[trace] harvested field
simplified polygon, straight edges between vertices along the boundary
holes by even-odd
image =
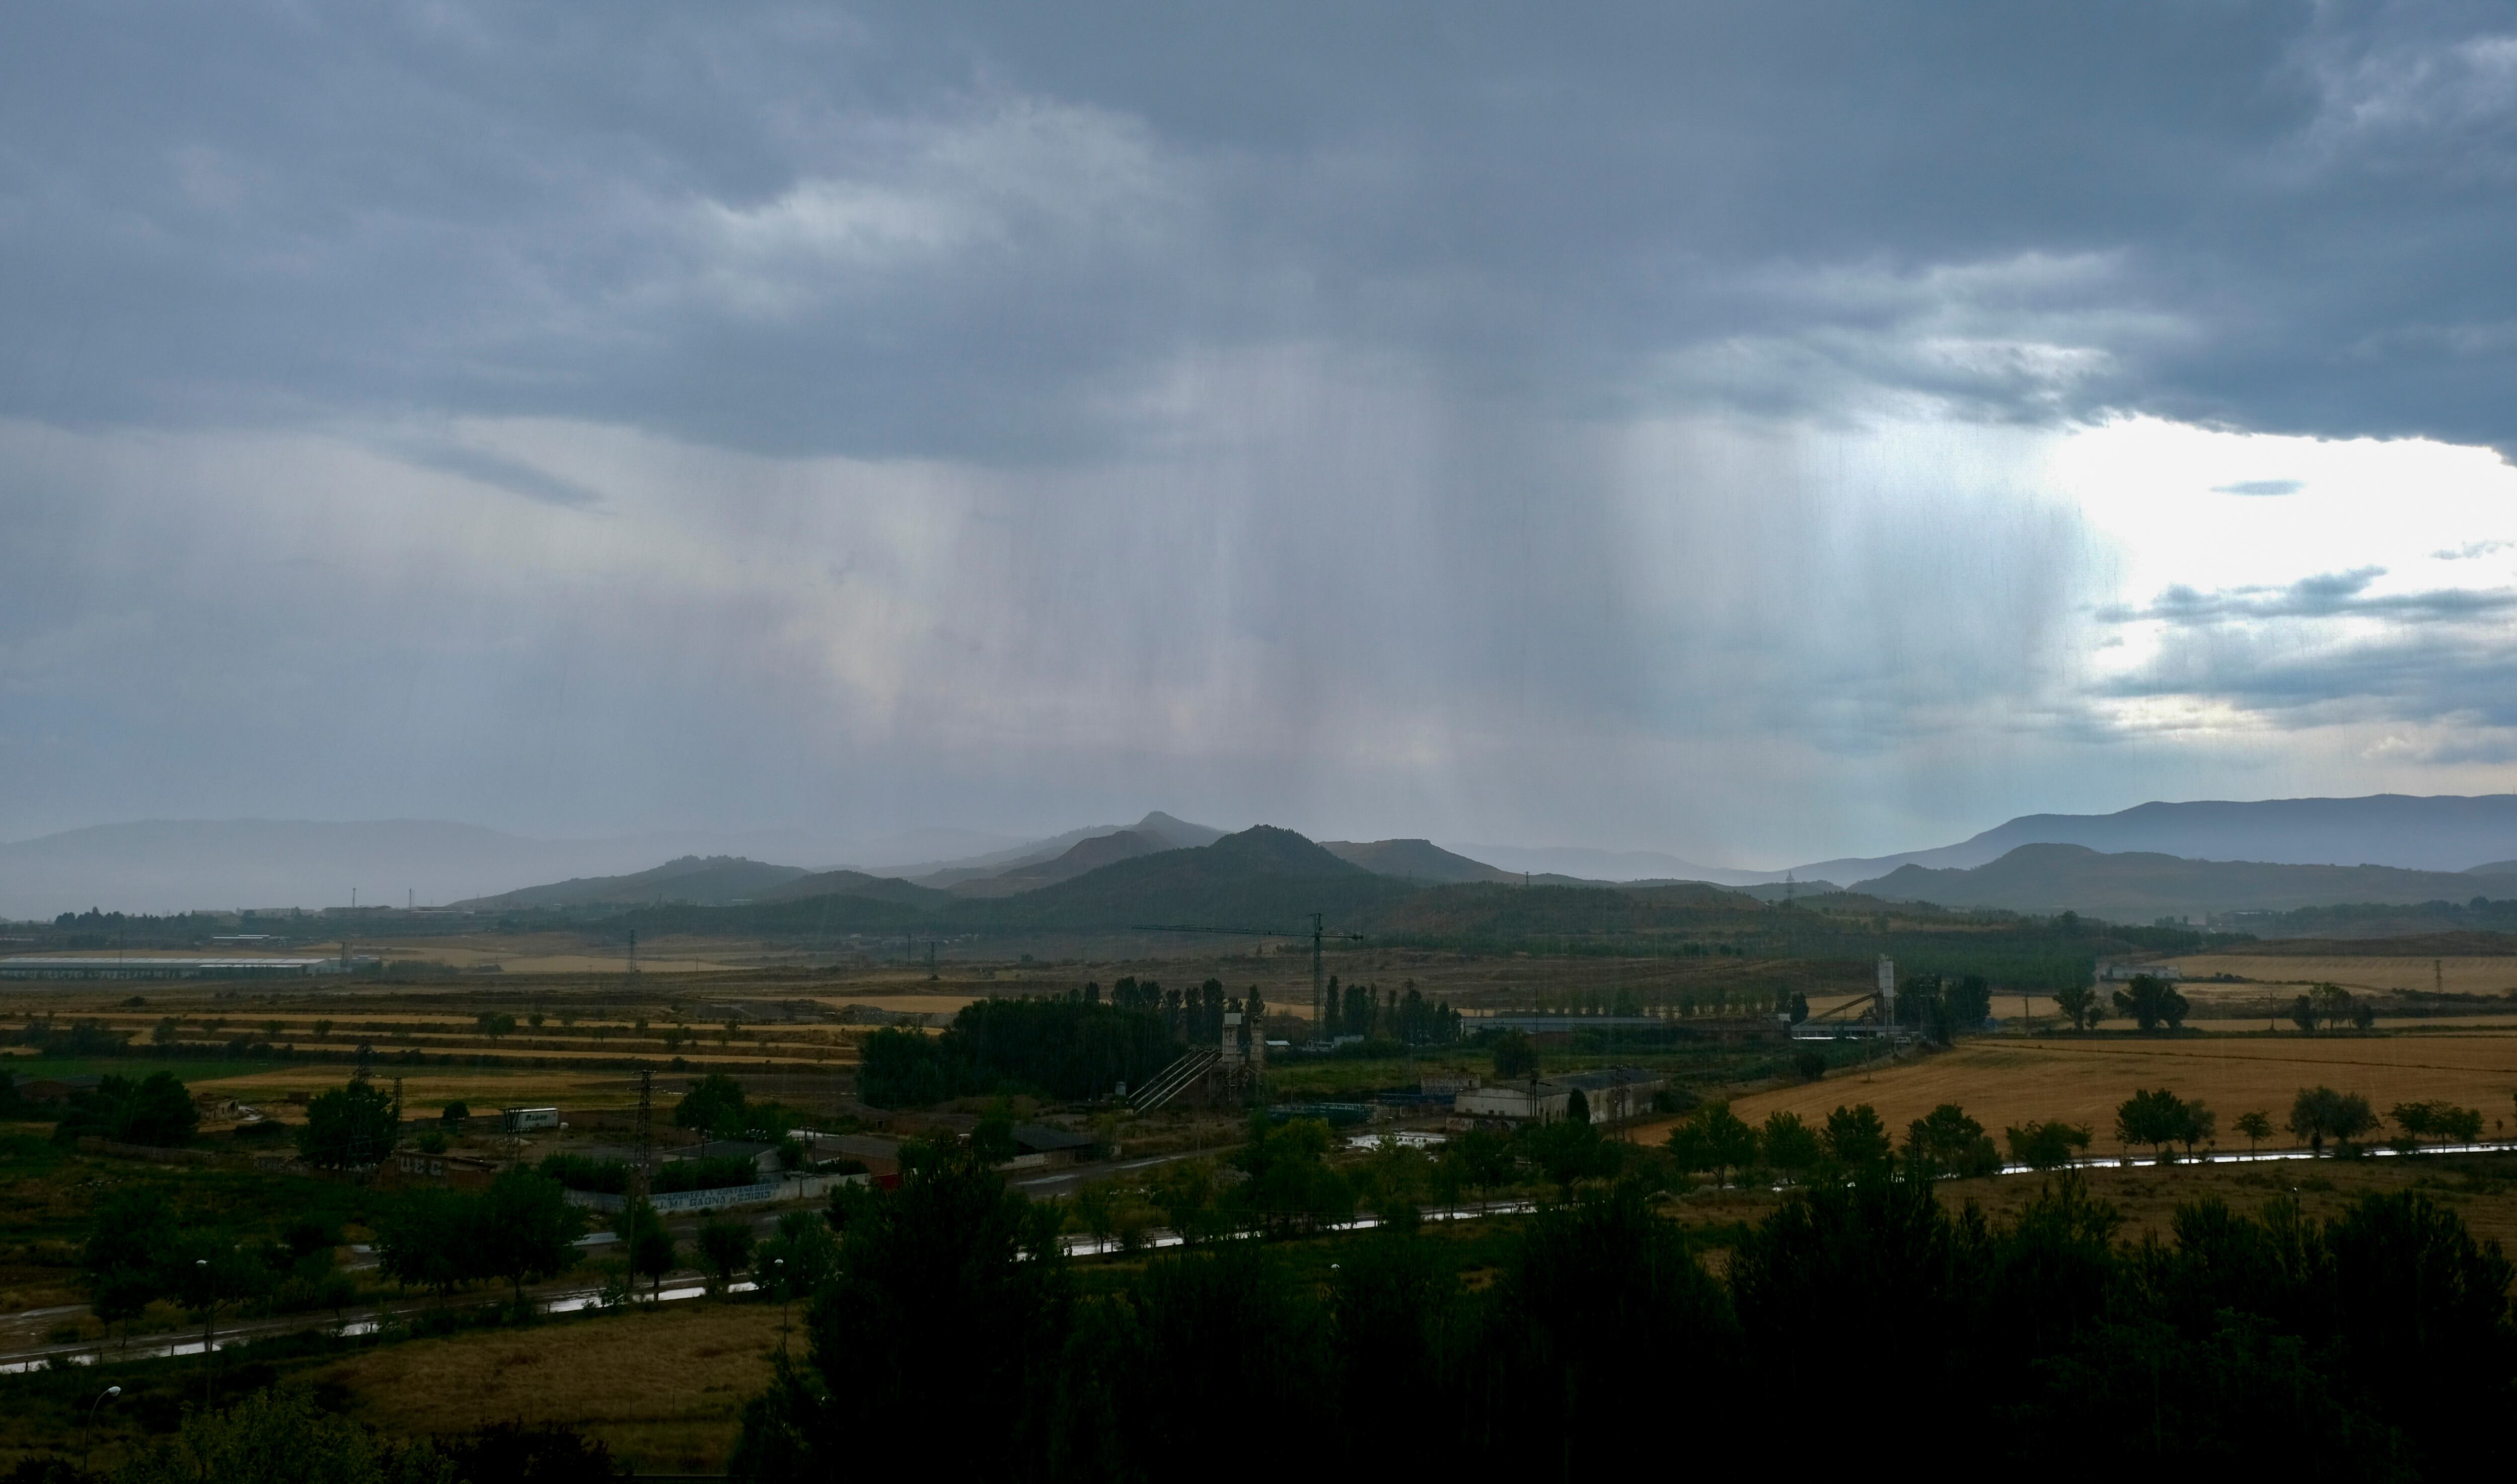
[[[2303,986],[2319,982],[2333,982],[2357,993],[2381,994],[2397,991],[2427,992],[2442,989],[2451,994],[2517,995],[2517,956],[2411,956],[2215,954],[2192,955],[2172,960],[2191,980],[2227,972],[2254,982],[2247,986],[2183,985],[2185,993],[2257,990],[2261,985]]]
[[[352,1414],[392,1433],[412,1436],[460,1431],[500,1420],[575,1422],[642,1472],[720,1472],[738,1433],[742,1405],[767,1385],[779,1337],[780,1310],[770,1304],[699,1300],[645,1311],[562,1321],[521,1330],[498,1329],[385,1346],[322,1369],[315,1378],[347,1388]],[[789,1339],[799,1357],[803,1347],[800,1332]]]
[[[1839,1105],[1870,1103],[1896,1131],[1941,1103],[1957,1103],[1998,1137],[2003,1127],[2057,1118],[2095,1128],[2100,1152],[2112,1151],[2114,1108],[2138,1088],[2163,1087],[2205,1102],[2220,1115],[2222,1147],[2244,1144],[2228,1127],[2236,1115],[2254,1109],[2272,1113],[2277,1125],[2301,1086],[2324,1084],[2367,1095],[2379,1111],[2402,1100],[2447,1099],[2483,1110],[2489,1129],[2505,1135],[2517,1088],[2517,1034],[2468,1032],[2420,1035],[2142,1038],[2131,1034],[2026,1039],[1994,1038],[1966,1041],[1954,1049],[1882,1064],[1869,1073],[1848,1068],[1818,1082],[1760,1090],[1735,1099],[1734,1112],[1754,1123],[1782,1108],[1815,1122]],[[1660,1138],[1665,1123],[1637,1130],[1638,1139]]]

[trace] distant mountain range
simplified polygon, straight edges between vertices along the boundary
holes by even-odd
[[[534,839],[465,824],[421,820],[337,822],[234,820],[226,821],[145,821],[83,828],[0,845],[0,918],[47,917],[90,908],[160,914],[197,909],[317,908],[351,904],[429,906],[512,891],[537,883],[634,871],[684,855],[816,858],[810,838],[798,832],[662,833],[575,840]]]
[[[1784,870],[1763,871],[1705,865],[1656,851],[1614,851],[1568,847],[1535,848],[1488,844],[1461,844],[1454,847],[1461,855],[1488,864],[1516,879],[1523,873],[1538,878],[1630,883],[1647,881],[1700,881],[1726,885],[1746,885],[1782,879]]]
[[[2517,870],[2517,794],[2471,796],[2414,796],[2383,794],[2360,797],[2147,803],[2110,815],[2033,815],[2020,817],[1953,845],[1891,856],[1821,861],[1794,868],[1794,874],[1862,882],[1908,865],[1939,869],[1969,869],[1995,861],[2022,844],[2072,844],[2107,853],[2154,853],[2198,860],[2338,866],[2375,865],[2421,871]]]
[[[1020,899],[1123,864],[1216,843],[1225,831],[1154,811],[1132,825],[1088,827],[1043,839],[893,866],[816,870],[797,863],[832,859],[800,832],[545,841],[449,822],[139,822],[0,845],[0,917],[44,917],[92,906],[135,912],[347,905],[354,888],[368,905],[470,903],[501,910],[539,906],[771,903],[841,896],[910,907],[933,900]],[[2147,916],[2342,901],[2411,902],[2493,893],[2477,881],[2456,892],[2399,874],[2517,875],[2517,796],[2375,797],[2145,804],[2111,815],[2026,815],[1955,844],[1891,856],[1812,862],[1785,873],[1713,867],[1659,852],[1433,844],[1429,840],[1329,841],[1311,848],[1367,875],[1424,884],[1522,882],[1536,885],[1708,881],[1767,898],[1852,881],[1864,890],[1942,902]],[[1006,837],[962,830],[925,830],[891,838],[883,851],[995,844]],[[2116,863],[2102,868],[2035,854],[1982,878],[1964,874],[2005,861],[2022,846],[2069,845]],[[2156,865],[2168,859],[2249,867],[2216,873]],[[2343,869],[2276,880],[2261,871],[2278,867]]]
[[[1910,864],[1850,888],[1856,893],[1892,900],[1924,901],[1950,908],[1995,908],[2042,914],[2068,910],[2115,921],[2142,923],[2163,916],[2193,916],[2246,911],[2273,912],[2347,903],[2407,905],[2439,900],[2461,903],[2475,896],[2511,895],[2517,879],[2465,872],[2417,871],[2380,866],[2339,866],[2192,860],[2155,852],[2102,853],[2076,844],[2034,844],[2019,846],[1986,865],[1966,869],[1934,869]]]
[[[1022,897],[1141,858],[1194,852],[1229,839],[1241,842],[1221,855],[1176,861],[1146,875],[1122,872],[1116,881],[1151,881],[1167,871],[1247,868],[1258,860],[1274,874],[1347,879],[1376,875],[1428,885],[1472,881],[1520,882],[1522,877],[1442,850],[1422,839],[1315,844],[1290,832],[1262,827],[1236,836],[1155,811],[1132,827],[1056,837],[1074,842],[1051,854],[1052,841],[1002,854],[1006,858],[986,866],[963,864],[941,868],[916,879],[848,869],[816,872],[744,860],[684,858],[648,871],[613,877],[574,879],[456,904],[479,911],[666,903],[697,906],[783,903],[842,896],[930,910],[948,901]],[[1273,855],[1252,855],[1269,840]]]

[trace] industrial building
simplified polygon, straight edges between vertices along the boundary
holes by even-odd
[[[335,957],[233,957],[85,955],[78,956],[21,955],[0,958],[0,979],[56,979],[88,980],[304,977],[344,972],[342,959]],[[363,966],[374,960],[354,960]]]

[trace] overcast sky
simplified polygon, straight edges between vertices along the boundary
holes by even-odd
[[[453,818],[534,834],[796,827],[836,842],[928,825],[1026,833],[1163,810],[1226,827],[1640,848],[1744,866],[1941,844],[2026,811],[2107,811],[2146,800],[2517,787],[2517,21],[2506,5],[1695,5],[316,6],[224,3],[9,7],[0,20],[0,839],[140,817]]]

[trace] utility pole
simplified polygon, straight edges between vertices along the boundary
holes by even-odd
[[[642,1180],[649,1169],[652,1158],[653,1115],[652,1070],[642,1067],[638,1074],[638,1104],[634,1127],[635,1133],[637,1169]]]
[[[1312,940],[1312,1036],[1317,1040],[1326,1026],[1323,1014],[1325,996],[1323,952],[1325,938],[1333,936],[1343,941],[1364,942],[1364,935],[1347,932],[1327,934],[1324,927],[1324,913],[1309,913],[1312,925],[1309,934]],[[1230,935],[1263,938],[1300,937],[1301,933],[1288,934],[1269,929],[1233,926],[1211,926],[1188,924],[1135,924],[1129,931]]]
[[[642,1066],[638,1073],[639,1099],[635,1124],[636,1161],[631,1170],[624,1206],[622,1240],[626,1249],[623,1252],[629,1300],[634,1302],[638,1258],[638,1209],[650,1192],[649,1168],[652,1157],[652,1123],[653,1101],[652,1069]]]
[[[1324,1018],[1325,1002],[1323,947],[1324,929],[1324,914],[1319,912],[1310,913],[1312,922],[1311,988],[1311,1020],[1313,1038],[1317,1039],[1326,1023]]]

